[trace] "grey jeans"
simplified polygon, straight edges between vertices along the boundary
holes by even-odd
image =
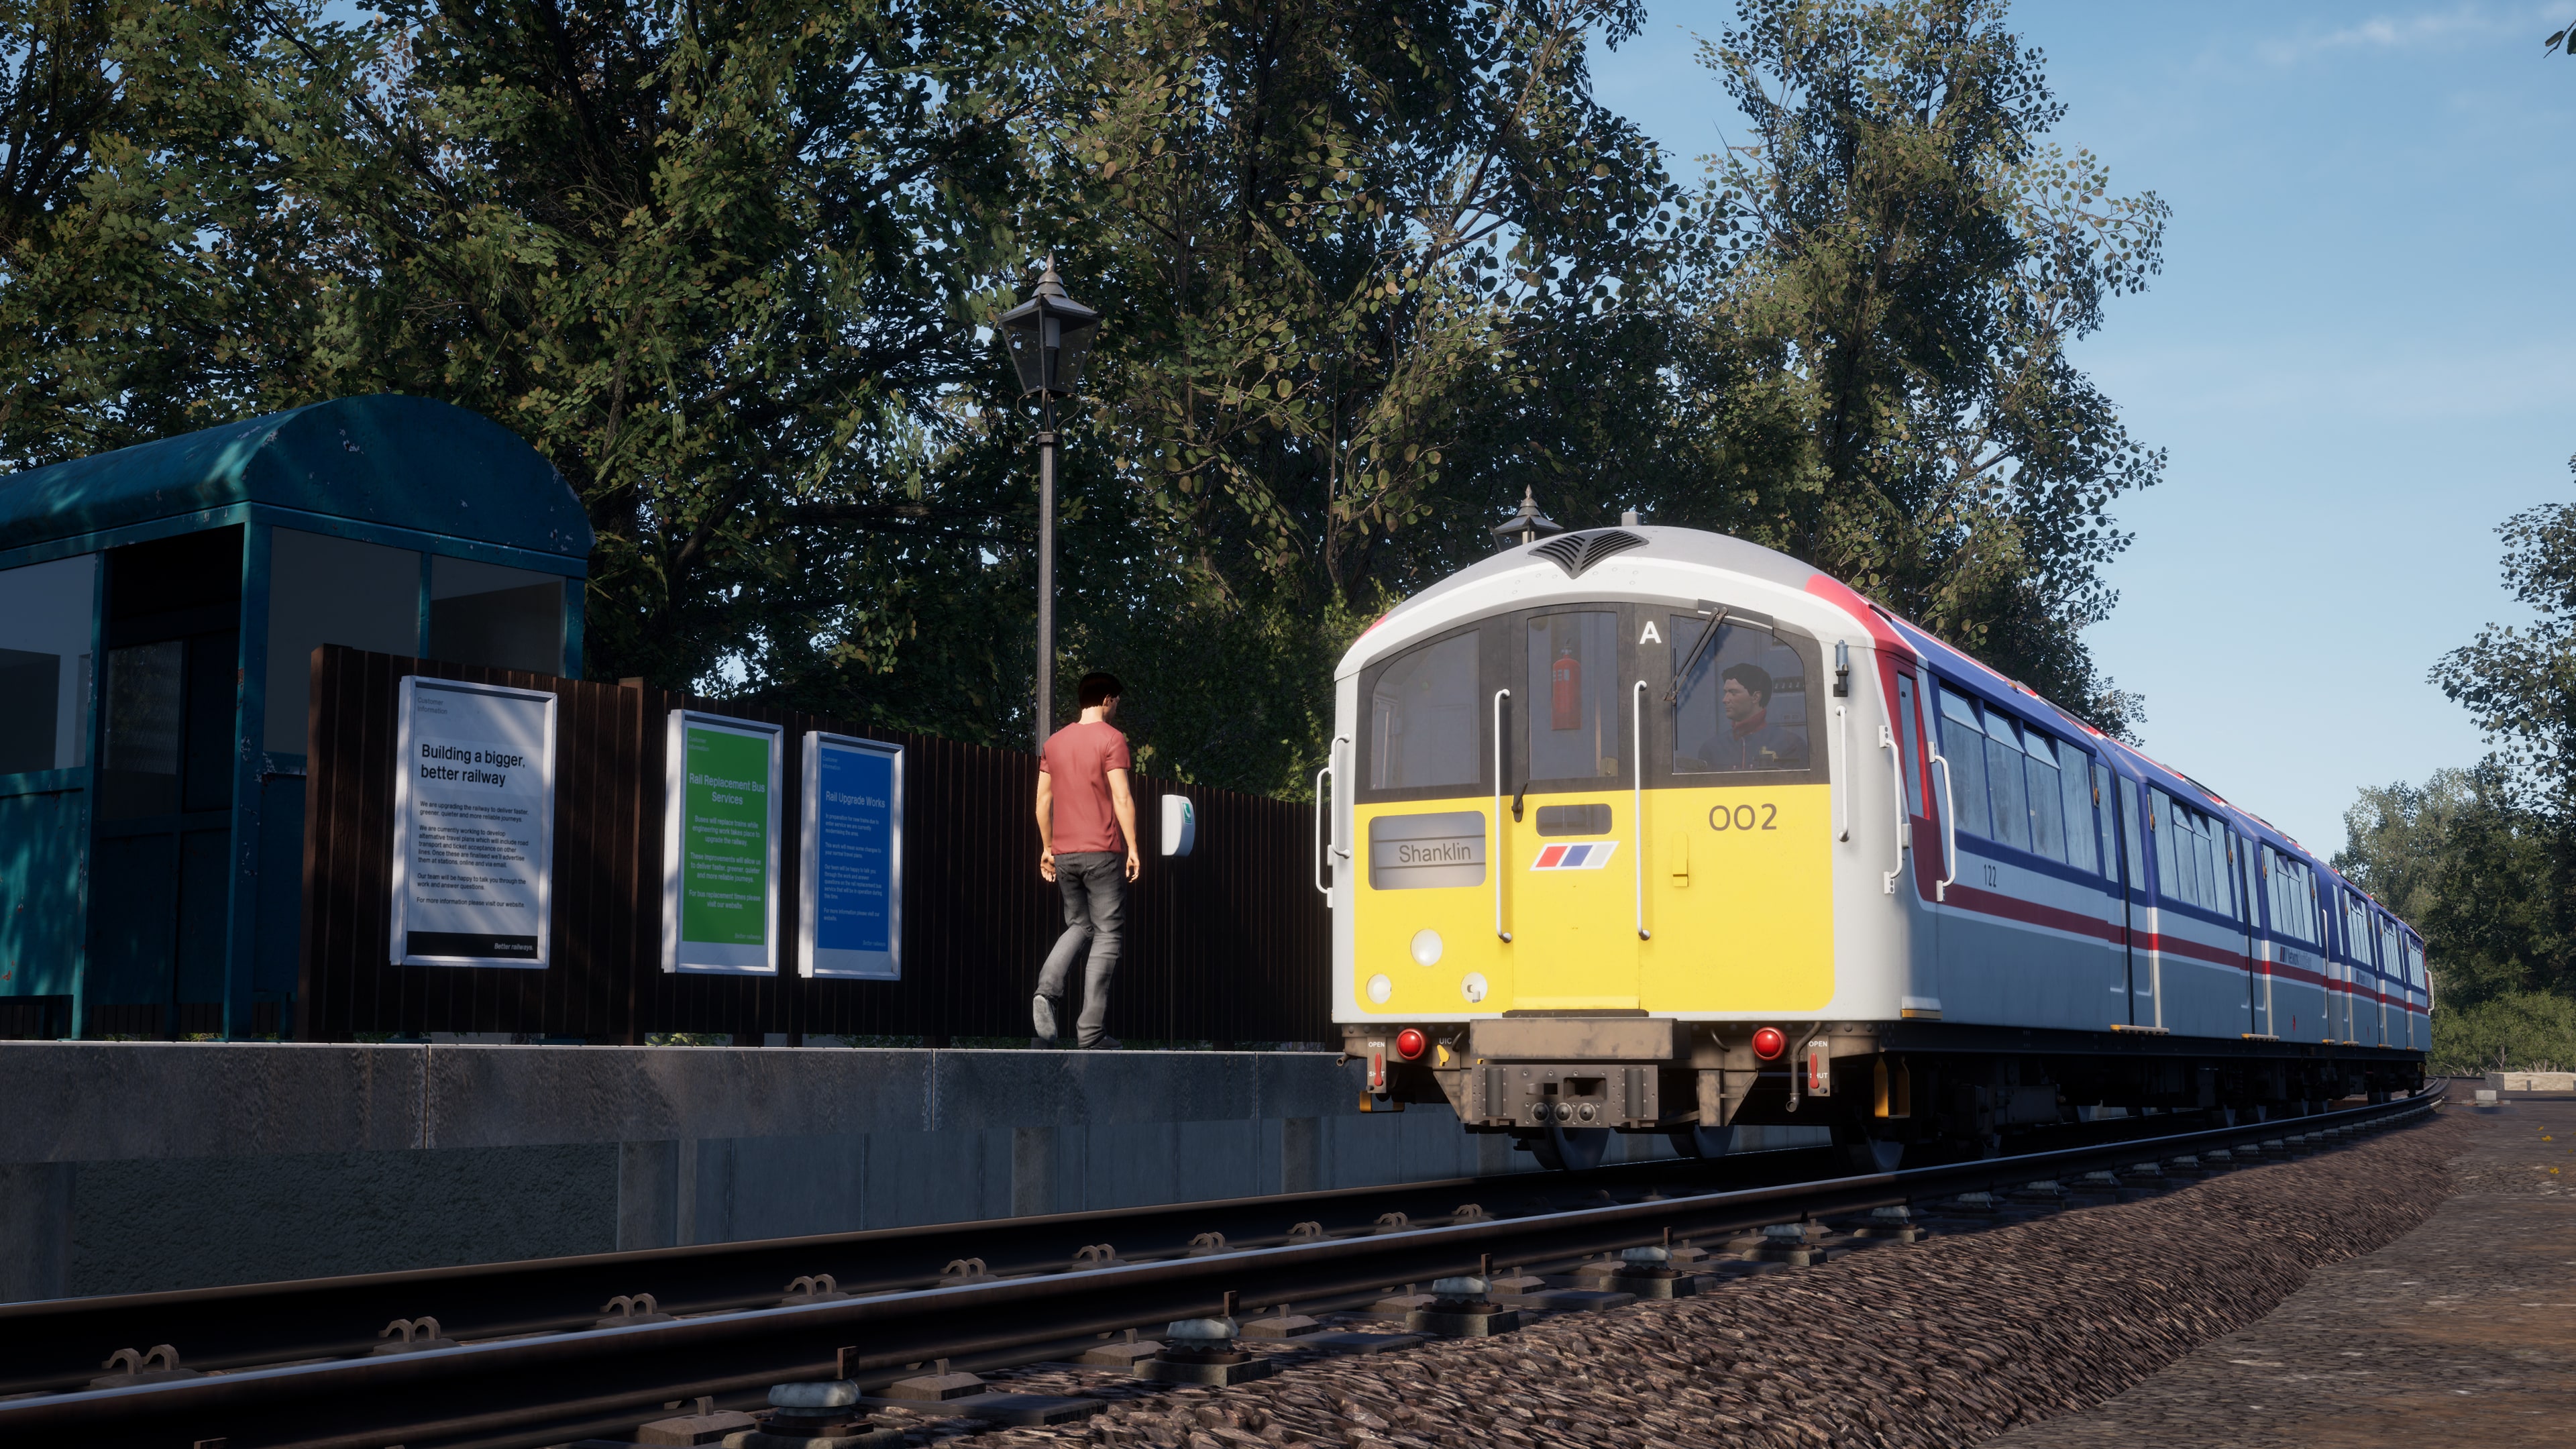
[[[1083,1003],[1078,1023],[1078,1044],[1088,1048],[1103,1038],[1110,991],[1121,951],[1125,898],[1124,854],[1113,852],[1058,853],[1054,858],[1057,883],[1063,895],[1066,928],[1051,949],[1042,970],[1036,994],[1063,1002],[1074,960],[1088,947]]]

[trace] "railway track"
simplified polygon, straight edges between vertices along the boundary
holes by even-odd
[[[517,1449],[615,1432],[699,1396],[746,1407],[777,1382],[845,1378],[877,1388],[934,1359],[971,1372],[1068,1356],[1120,1331],[1209,1314],[1229,1292],[1249,1304],[1293,1302],[1309,1313],[1367,1305],[1395,1286],[1474,1270],[1482,1260],[1544,1268],[1675,1237],[1708,1237],[2124,1167],[2139,1161],[2395,1123],[2431,1110],[2439,1084],[2416,1097],[2294,1120],[2140,1137],[1879,1175],[1751,1185],[1718,1181],[1720,1164],[1637,1164],[1574,1178],[1471,1180],[1365,1194],[1328,1194],[544,1262],[0,1308],[0,1346],[19,1397],[0,1400],[0,1442],[96,1446],[224,1444],[224,1449]],[[1421,1202],[1499,1183],[1536,1200],[1425,1215],[1384,1208],[1378,1220],[1284,1231],[1282,1209],[1350,1213],[1408,1193]],[[128,1333],[138,1367],[184,1309],[215,1355],[90,1386],[106,1338]],[[347,1326],[361,1307],[377,1321],[438,1317],[435,1345],[402,1350]],[[1068,1263],[1062,1241],[1113,1226],[1164,1256],[1100,1254]],[[932,1257],[972,1241],[991,1246],[982,1266],[941,1275]],[[383,1304],[436,1302],[442,1287],[481,1298],[455,1318]],[[1180,1227],[1229,1219],[1267,1225],[1239,1236],[1204,1226],[1173,1250]],[[809,1279],[806,1292],[782,1302],[780,1268]],[[602,1318],[601,1288],[636,1316]],[[824,1286],[818,1259],[851,1265]]]

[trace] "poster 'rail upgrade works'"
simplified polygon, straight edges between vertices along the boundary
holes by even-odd
[[[1470,1131],[1511,1133],[1552,1166],[1597,1162],[1613,1132],[1667,1134],[1686,1155],[1724,1153],[1738,1125],[1826,1125],[1853,1166],[1889,1170],[1908,1155],[1995,1152],[2009,1133],[2119,1108],[2203,1109],[2243,1118],[2305,1114],[2346,1096],[2410,1090],[2422,1082],[2431,1002],[2420,935],[2275,827],[1789,557],[1730,537],[1674,528],[1620,526],[1512,546],[1405,602],[1363,634],[1341,662],[1315,869],[1334,911],[1334,1016],[1350,1054],[1366,1058],[1372,1109],[1447,1102]]]

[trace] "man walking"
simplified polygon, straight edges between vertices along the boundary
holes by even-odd
[[[1113,726],[1122,686],[1113,675],[1094,671],[1079,681],[1080,720],[1056,732],[1043,747],[1034,814],[1041,839],[1040,874],[1062,892],[1066,926],[1044,963],[1032,1009],[1038,1046],[1055,1046],[1072,963],[1089,947],[1077,1041],[1082,1048],[1117,1049],[1121,1044],[1104,1033],[1108,999],[1120,952],[1126,884],[1141,872],[1127,738]]]

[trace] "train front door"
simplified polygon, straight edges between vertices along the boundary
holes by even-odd
[[[1640,962],[1634,903],[1639,830],[1632,787],[1638,698],[1621,608],[1602,606],[1531,615],[1519,629],[1517,689],[1529,705],[1514,711],[1519,726],[1500,837],[1508,886],[1514,1011],[1638,1011]]]

